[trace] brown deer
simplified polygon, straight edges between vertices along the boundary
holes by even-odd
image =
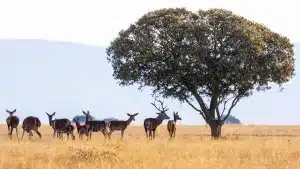
[[[40,138],[41,138],[41,134],[38,130],[39,127],[41,127],[41,123],[39,119],[39,118],[33,116],[30,116],[26,117],[23,121],[22,127],[23,131],[21,139],[22,140],[25,133],[25,130],[29,135],[29,141],[32,135],[33,137],[32,130],[36,132],[36,133],[39,137]]]
[[[107,138],[107,134],[109,130],[109,127],[110,123],[106,121],[102,120],[90,120],[88,119],[92,116],[90,116],[90,112],[88,111],[82,111],[85,116],[86,116],[86,120],[85,125],[89,126],[88,127],[89,138],[91,139],[92,132],[97,132],[101,131],[105,138],[105,139]]]
[[[13,115],[16,111],[16,109],[15,109],[12,111],[6,110],[6,111],[9,115],[10,116],[6,118],[6,121],[8,129],[8,134],[11,140],[12,138],[12,132],[15,127],[16,133],[18,140],[19,142],[18,132],[19,118],[17,116]]]
[[[65,118],[61,119],[57,119],[53,120],[53,116],[57,113],[55,112],[52,114],[51,115],[46,112],[47,115],[49,119],[49,124],[52,128],[54,132],[53,133],[53,138],[55,137],[56,131],[57,133],[57,137],[60,136],[58,135],[62,133],[60,131],[58,134],[57,130],[58,131],[62,129],[67,126],[71,125],[71,121]]]
[[[85,135],[86,135],[88,141],[89,136],[88,125],[84,124],[85,125],[81,125],[79,121],[79,118],[76,119],[78,120],[74,119],[74,120],[76,124],[77,131],[79,135],[79,139],[82,140],[84,134]]]
[[[174,120],[169,120],[167,124],[167,128],[170,138],[170,139],[175,138],[176,130],[176,124],[177,120],[182,120],[182,119],[178,114],[178,112],[173,112],[173,114]]]
[[[155,114],[159,115],[155,118],[146,118],[144,121],[144,127],[146,135],[147,138],[151,139],[155,139],[155,135],[156,129],[163,121],[163,120],[167,119],[166,120],[170,119],[170,118],[166,113],[169,109],[163,106],[163,102],[159,100],[158,102],[161,104],[161,108],[158,108],[155,103],[150,103],[160,112]],[[155,100],[156,102],[156,99]]]
[[[124,132],[128,126],[129,126],[132,121],[135,121],[135,116],[136,116],[140,113],[131,114],[127,113],[128,117],[129,116],[128,120],[116,120],[110,121],[110,123],[108,135],[109,139],[111,139],[111,136],[112,132],[121,130],[121,137],[123,140],[124,136]]]
[[[69,135],[71,135],[73,141],[74,139],[75,141],[74,129],[75,129],[73,125],[71,124],[67,124],[67,125],[59,130],[57,130],[58,138],[60,138],[62,141],[63,137],[63,134],[66,133],[67,135],[67,140],[69,140]]]

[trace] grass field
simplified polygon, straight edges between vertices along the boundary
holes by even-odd
[[[0,168],[37,169],[62,169],[66,168],[97,169],[101,168],[106,169],[114,168],[121,169],[195,169],[195,168],[208,169],[284,169],[283,168],[296,169],[300,167],[300,126],[224,126],[223,131],[225,138],[213,141],[209,139],[209,128],[202,126],[178,126],[176,139],[171,141],[168,138],[166,127],[162,125],[158,128],[156,140],[152,141],[146,141],[142,126],[135,126],[129,127],[125,133],[125,140],[120,140],[119,131],[113,135],[111,141],[105,141],[101,133],[94,133],[91,141],[84,140],[80,141],[76,133],[76,141],[67,141],[65,136],[63,141],[52,138],[52,131],[49,126],[43,125],[40,130],[43,136],[41,141],[34,132],[34,137],[29,141],[27,136],[18,144],[15,133],[13,133],[13,140],[9,140],[7,133],[7,129],[5,125],[0,125],[0,131],[2,134],[0,137]]]

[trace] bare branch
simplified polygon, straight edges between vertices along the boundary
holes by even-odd
[[[205,104],[203,100],[200,95],[196,92],[195,91],[190,93],[192,93],[192,94],[196,99],[200,106],[202,110],[203,116],[204,114],[206,118],[209,118],[211,116],[209,112],[208,113],[208,109]]]
[[[232,102],[232,103],[229,109],[227,114],[223,119],[222,121],[224,122],[229,116],[231,112],[231,111],[236,105],[243,96],[241,95],[237,95],[239,96],[236,96]]]
[[[204,111],[202,111],[194,106],[186,97],[185,100],[192,108],[193,108],[197,111],[198,111],[201,116],[202,114],[203,119],[206,120],[206,118],[203,112]]]

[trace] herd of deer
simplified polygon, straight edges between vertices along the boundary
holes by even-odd
[[[83,135],[86,135],[87,139],[91,139],[92,132],[97,132],[101,131],[105,138],[111,139],[112,132],[117,131],[121,131],[121,138],[124,138],[124,132],[130,123],[135,120],[135,118],[139,113],[132,114],[126,113],[129,117],[128,120],[114,120],[110,121],[98,120],[89,120],[91,116],[89,111],[82,111],[86,118],[84,126],[79,123],[79,119],[74,119],[79,137],[82,141]],[[162,101],[158,100],[160,104],[160,108],[154,103],[150,103],[159,111],[156,118],[146,118],[144,121],[144,127],[147,139],[155,139],[155,134],[156,128],[165,120],[171,119],[166,113],[169,109],[164,106]],[[46,112],[49,120],[49,124],[53,130],[53,136],[62,139],[63,133],[67,134],[67,139],[69,139],[69,135],[71,135],[72,139],[75,140],[75,136],[74,133],[75,127],[72,125],[70,120],[65,118],[61,119],[53,119],[55,112],[53,114],[49,114]],[[39,127],[41,127],[41,123],[38,117],[28,116],[23,121],[22,127],[23,131],[21,139],[22,141],[25,131],[29,134],[29,140],[33,135],[32,130],[36,132],[40,139],[41,138],[41,134],[38,130]],[[9,117],[6,119],[8,130],[8,134],[11,140],[12,138],[12,132],[14,128],[19,142],[18,130],[19,118],[14,115],[16,109],[12,111],[6,110],[7,113],[9,113]],[[173,112],[174,120],[169,120],[167,124],[167,129],[169,133],[170,138],[174,138],[176,130],[176,121],[181,119],[177,112]]]

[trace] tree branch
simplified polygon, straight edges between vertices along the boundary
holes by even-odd
[[[229,116],[231,112],[231,110],[234,109],[232,108],[236,106],[236,105],[243,96],[241,95],[237,95],[239,96],[236,96],[232,102],[232,103],[228,111],[228,114],[224,117],[222,121],[224,122]]]
[[[194,106],[186,97],[185,100],[192,108],[193,108],[200,113],[200,115],[204,118],[202,119],[206,120],[206,118],[203,112],[204,111],[202,111]]]
[[[203,100],[199,94],[195,91],[193,91],[191,92],[194,97],[195,97],[201,108],[204,115],[205,115],[206,119],[211,117],[210,113],[209,113],[207,108]]]

